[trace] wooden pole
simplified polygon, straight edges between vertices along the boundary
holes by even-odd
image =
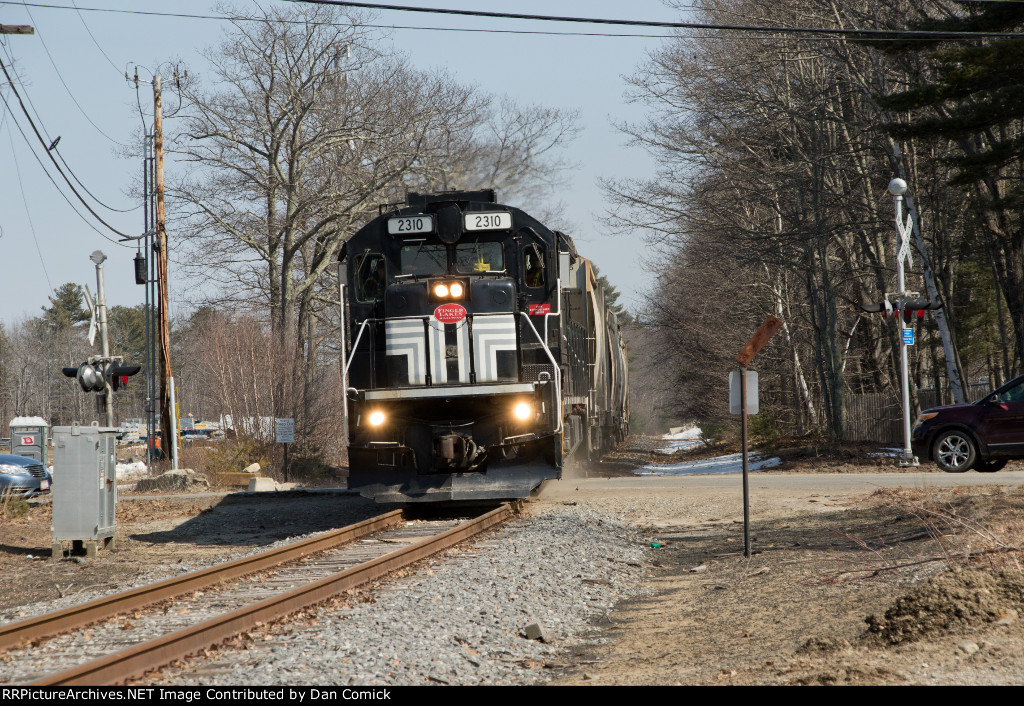
[[[163,154],[162,111],[161,76],[156,74],[153,81],[154,95],[154,137],[156,216],[157,246],[157,265],[160,361],[160,402],[162,449],[164,454],[172,458],[178,441],[172,437],[172,416],[175,412],[171,406],[169,383],[171,377],[167,272],[167,239],[165,227],[165,210]]]

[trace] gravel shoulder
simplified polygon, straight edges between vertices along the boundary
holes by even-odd
[[[486,537],[478,546],[437,557],[422,572],[395,577],[373,603],[349,595],[306,617],[303,629],[275,625],[221,650],[220,660],[238,659],[249,683],[658,685],[695,684],[1018,684],[1024,682],[1024,591],[1020,577],[1024,492],[1018,487],[879,490],[758,489],[751,513],[754,556],[743,557],[742,504],[734,490],[709,488],[595,489],[562,481],[526,503],[523,519]],[[31,503],[25,514],[0,523],[0,622],[4,623],[263,549],[275,541],[341,526],[380,513],[382,507],[354,496],[338,494],[210,495],[191,497],[121,497],[115,546],[92,559],[49,561],[49,504]],[[789,459],[781,472],[872,471],[874,462]],[[217,683],[203,668],[183,665],[156,678],[168,684]],[[410,605],[417,620],[390,624],[388,606]],[[529,641],[522,633],[531,621],[543,626],[548,642]],[[595,475],[627,474],[628,461],[614,460]]]

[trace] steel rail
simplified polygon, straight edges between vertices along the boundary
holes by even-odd
[[[342,544],[388,528],[404,520],[403,510],[397,510],[318,536],[279,548],[166,580],[146,586],[94,600],[83,604],[0,627],[0,650],[12,648],[25,643],[74,629],[164,600],[199,590],[212,585],[250,574]]]
[[[121,683],[208,648],[242,632],[313,606],[347,590],[382,577],[396,570],[437,553],[507,520],[513,513],[512,505],[505,505],[442,533],[322,579],[194,626],[33,682],[32,686],[78,685],[93,686]]]

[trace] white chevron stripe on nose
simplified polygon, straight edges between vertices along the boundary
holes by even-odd
[[[493,382],[498,380],[497,352],[502,351],[516,351],[515,321],[513,316],[508,314],[478,315],[473,318],[474,355],[478,382]],[[407,365],[409,384],[422,385],[426,383],[426,344],[422,317],[403,319],[388,319],[385,324],[386,344],[386,356],[404,356]],[[469,325],[465,320],[457,324],[456,344],[458,367],[458,380],[449,380],[447,366],[445,324],[433,319],[428,319],[431,377],[434,384],[470,382],[469,345]]]

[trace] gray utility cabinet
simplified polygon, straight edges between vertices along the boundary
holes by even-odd
[[[52,534],[54,559],[63,556],[63,540],[73,541],[73,550],[84,550],[88,556],[95,555],[98,543],[106,545],[112,543],[115,531],[116,479],[116,442],[119,429],[96,426],[88,426],[53,427],[52,432],[54,452],[52,502],[53,508]]]

